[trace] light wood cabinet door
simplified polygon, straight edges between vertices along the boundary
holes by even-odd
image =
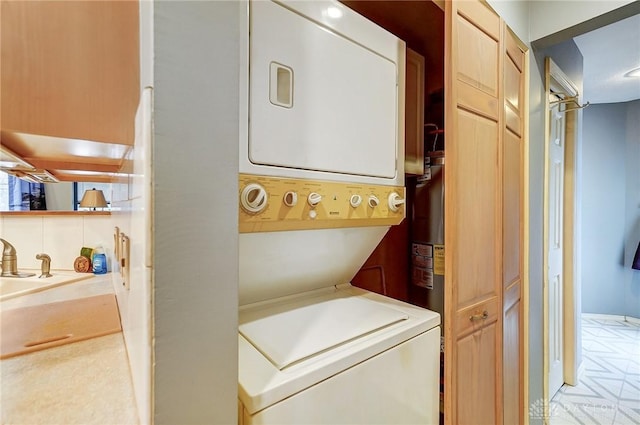
[[[495,388],[496,384],[495,362],[498,333],[495,322],[462,337],[456,343],[456,350],[458,354],[456,364],[458,371],[456,382],[460,395],[456,400],[457,424],[497,424],[497,404]]]
[[[139,6],[137,1],[17,1],[3,2],[1,6],[1,122],[3,135],[16,133],[132,145],[134,138],[134,119],[139,97]]]
[[[424,108],[425,86],[425,61],[424,57],[407,47],[406,54],[406,76],[405,83],[406,87],[405,106],[405,173],[408,174],[420,175],[424,174]]]
[[[527,91],[525,87],[527,60],[527,48],[504,24],[503,31],[504,46],[503,55],[504,112],[503,139],[503,246],[502,250],[503,270],[502,276],[503,296],[503,384],[504,424],[520,424],[524,422],[523,407],[523,323],[522,306],[524,214],[524,152]]]
[[[501,21],[499,16],[484,3],[477,1],[454,1],[445,3],[445,132],[447,139],[445,150],[447,165],[445,172],[445,244],[447,251],[445,262],[445,424],[485,423],[503,424],[502,397],[502,297],[502,123]]]

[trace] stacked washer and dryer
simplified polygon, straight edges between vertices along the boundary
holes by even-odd
[[[400,223],[404,217],[404,42],[341,4],[333,1],[252,1],[244,4],[244,74],[247,78],[241,89],[248,126],[241,129],[239,190],[240,208],[239,423],[244,424],[434,424],[438,422],[440,316],[436,313],[351,286],[349,282],[392,225]]]

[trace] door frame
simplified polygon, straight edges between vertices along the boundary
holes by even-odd
[[[563,214],[563,318],[563,366],[564,382],[574,386],[578,383],[578,377],[579,329],[579,287],[577,253],[578,220],[576,205],[577,159],[578,109],[566,112],[565,143]],[[549,382],[549,304],[548,260],[549,216],[548,212],[549,200],[549,136],[551,123],[549,117],[551,91],[564,93],[569,96],[578,97],[580,93],[572,81],[551,58],[547,57],[545,61],[545,131],[544,180],[543,267],[543,391],[545,423],[548,422],[550,397]]]

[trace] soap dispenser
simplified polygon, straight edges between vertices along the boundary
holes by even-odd
[[[93,274],[107,274],[107,261],[106,256],[102,247],[99,246],[94,249],[92,257]]]

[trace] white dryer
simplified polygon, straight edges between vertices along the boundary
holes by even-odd
[[[336,1],[259,1],[246,3],[244,112],[248,123],[241,131],[239,193],[239,262],[239,421],[243,424],[437,424],[439,411],[440,316],[436,313],[357,288],[348,284],[388,230],[404,218],[404,42]]]

